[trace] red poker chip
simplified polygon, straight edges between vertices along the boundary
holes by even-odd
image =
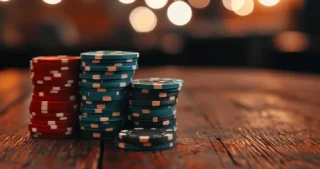
[[[74,131],[68,132],[64,132],[58,133],[60,132],[55,133],[49,132],[35,132],[29,131],[30,134],[41,136],[67,136],[74,135],[75,133]]]
[[[79,72],[77,71],[71,71],[63,72],[55,70],[50,69],[52,70],[48,71],[39,71],[33,72],[35,71],[30,71],[30,75],[28,75],[32,78],[35,77],[46,77],[46,76],[54,78],[60,78],[71,77],[75,77],[79,76]]]
[[[47,95],[43,93],[39,93],[41,94],[37,93],[41,96],[39,96],[32,94],[32,99],[36,100],[40,100],[55,101],[79,101],[79,97],[76,95],[61,95],[55,96]]]
[[[49,130],[60,129],[76,128],[76,126],[70,125],[41,125],[33,124],[29,124],[27,125],[31,128],[47,129]]]
[[[74,116],[75,117],[43,117],[35,116],[31,116],[31,119],[45,121],[43,120],[54,121],[63,121],[74,120],[78,119]]]
[[[34,138],[41,139],[62,139],[73,138],[73,136],[71,135],[52,135],[54,136],[48,135],[42,135],[32,134],[30,135]]]
[[[50,132],[55,133],[61,133],[66,132],[64,133],[71,132],[72,132],[73,128],[57,129],[46,129],[35,127],[28,126],[29,131],[32,132],[38,132],[42,133],[40,132],[48,133],[52,133]]]
[[[49,94],[73,94],[77,93],[78,95],[79,91],[79,87],[69,88],[67,88],[56,86],[43,85],[39,86],[40,85],[35,85],[33,88],[33,93],[39,93],[39,96],[41,96],[41,93],[38,92],[41,92]]]
[[[60,80],[62,81],[58,80],[51,81],[39,80],[31,80],[34,85],[51,85],[49,86],[59,85],[59,86],[67,88],[76,87],[78,86],[78,80],[73,80],[69,79],[67,80]]]
[[[30,119],[30,123],[34,124],[45,125],[75,125],[77,121],[73,120],[56,121],[48,120],[42,120]]]
[[[81,60],[80,56],[64,56],[60,55],[62,56],[40,56],[32,58],[32,63],[43,63],[54,64],[58,63],[63,64],[67,64],[73,62],[80,63],[80,58]]]
[[[78,115],[74,112],[61,112],[53,113],[49,113],[35,112],[36,111],[32,112],[30,110],[30,114],[33,116],[39,117],[43,118],[41,117],[72,117]]]
[[[42,107],[38,105],[30,105],[29,107],[29,111],[35,112],[34,111],[43,113],[54,112],[78,112],[79,110],[78,106],[77,108],[69,107],[59,107],[55,106],[51,107],[53,106],[47,107]]]
[[[46,105],[50,106],[48,105],[64,106],[72,106],[74,104],[78,104],[78,101],[77,100],[71,101],[53,101],[37,100],[33,100],[32,99],[31,104],[38,105],[42,105],[44,106]]]

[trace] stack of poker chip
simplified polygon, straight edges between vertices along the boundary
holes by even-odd
[[[28,127],[31,136],[39,138],[65,138],[74,136],[77,123],[78,108],[79,101],[78,88],[80,57],[74,56],[44,56],[33,58],[30,62],[31,80],[32,78],[33,88],[32,99],[30,103],[29,110],[31,116]]]
[[[130,92],[128,115],[128,119],[133,123],[134,129],[124,130],[120,132],[119,136],[116,141],[116,145],[121,148],[130,149],[138,148],[142,149],[151,150],[166,148],[169,148],[175,145],[175,138],[177,129],[176,110],[176,105],[178,102],[178,98],[179,92],[183,85],[184,81],[179,79],[163,78],[150,78],[146,79],[136,79],[132,81]],[[143,140],[136,144],[132,142],[128,142],[124,139],[123,132],[128,133],[137,133],[136,129],[139,130],[138,135],[144,138],[155,137],[161,133],[168,134],[165,132],[169,132],[173,134],[173,136],[170,135],[166,141],[156,143],[151,140],[147,141]],[[143,135],[147,133],[147,136]]]
[[[81,108],[80,107],[81,114],[79,115],[80,135],[82,138],[89,139],[113,139],[124,127],[124,121],[127,114],[127,103],[128,95],[127,91],[132,81],[132,78],[138,66],[137,64],[139,53],[134,52],[116,51],[98,51],[96,52],[87,52],[81,54],[81,64],[80,68],[81,70],[79,86],[80,86]]]

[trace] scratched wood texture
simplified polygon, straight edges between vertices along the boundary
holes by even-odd
[[[184,68],[169,67],[165,69],[159,68],[146,69],[137,71],[135,78],[154,77],[170,77],[183,79],[186,83],[179,96],[179,101],[177,105],[178,133],[178,145],[174,148],[167,150],[148,152],[141,152],[122,150],[114,147],[112,142],[105,142],[102,165],[106,169],[114,168],[151,169],[208,169],[215,168],[219,169],[236,168],[260,169],[271,168],[320,168],[320,76],[315,76],[265,70],[236,69]]]
[[[77,169],[94,169],[98,168],[100,153],[100,141],[77,140],[73,139],[60,140],[34,139],[30,137],[27,130],[27,126],[29,119],[28,112],[28,108],[30,100],[30,94],[32,90],[32,86],[27,71],[8,70],[6,71],[0,72],[0,79],[3,81],[0,84],[0,169],[7,169],[56,169],[72,168]]]

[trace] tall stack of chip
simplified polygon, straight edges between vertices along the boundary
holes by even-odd
[[[79,99],[78,88],[80,57],[78,56],[44,56],[33,58],[30,62],[31,77],[33,85],[32,99],[29,108],[31,118],[28,127],[31,136],[39,138],[50,138],[54,139],[59,138],[65,138],[74,136],[77,123],[77,118],[79,107]]]
[[[80,83],[79,81],[80,89],[81,105],[79,119],[80,129],[80,137],[87,139],[112,139],[123,129],[125,118],[127,114],[128,88],[132,82],[132,78],[138,66],[139,53],[134,52],[116,51],[97,51],[95,52],[87,52],[81,54],[81,66]]]
[[[175,144],[177,127],[176,112],[176,105],[178,102],[178,96],[184,82],[180,79],[162,78],[150,78],[146,79],[133,79],[130,91],[130,95],[128,117],[133,123],[135,129],[122,130],[115,142],[118,147],[126,149],[141,150],[153,150],[173,147]]]

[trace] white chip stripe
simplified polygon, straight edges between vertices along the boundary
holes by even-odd
[[[119,143],[118,147],[119,146],[121,148],[125,148],[125,143]]]
[[[128,78],[128,74],[122,74],[121,77],[121,79],[125,79]]]
[[[100,75],[94,75],[92,76],[94,80],[100,80]]]
[[[128,131],[126,130],[122,130],[119,134],[119,139],[122,139],[124,135],[125,136],[128,134],[124,133]]]
[[[154,122],[158,122],[158,117],[153,117],[152,120]]]
[[[170,120],[165,120],[167,121],[163,121],[163,125],[169,125],[170,124]]]
[[[69,70],[69,67],[61,67],[61,70]]]
[[[103,104],[97,104],[97,106],[95,106],[99,109],[103,109],[107,107]]]
[[[100,60],[93,60],[92,63],[100,63]]]
[[[113,75],[115,73],[113,72],[105,72],[105,75]]]
[[[107,66],[107,70],[110,71],[116,71],[117,69],[117,67],[113,66]]]
[[[97,124],[90,124],[90,127],[93,128],[99,128],[99,125]]]
[[[46,81],[49,81],[53,79],[50,77],[44,77],[45,82]]]
[[[161,102],[159,101],[152,101],[152,106],[160,106]]]
[[[113,128],[106,128],[105,131],[113,131]]]
[[[94,58],[96,60],[101,60],[103,55],[104,54],[101,54],[97,53]]]
[[[125,87],[126,85],[126,83],[125,82],[121,82],[120,85],[120,87]]]
[[[145,114],[150,114],[150,110],[148,109],[142,109],[142,113]]]
[[[163,97],[167,97],[167,93],[165,92],[163,93],[159,93],[159,97],[162,98]]]
[[[96,90],[99,92],[107,92],[107,90],[108,89],[100,88]]]
[[[123,64],[121,63],[115,63],[114,66],[123,66]]]
[[[139,142],[143,143],[148,142],[149,142],[150,137],[148,136],[140,136],[139,138]]]
[[[64,63],[68,63],[70,61],[67,59],[61,59],[61,62]]]
[[[103,112],[102,109],[95,109],[95,113],[102,113]]]
[[[100,83],[93,83],[92,86],[94,88],[100,88]]]
[[[51,90],[50,89],[50,93],[59,93],[59,91]]]
[[[147,89],[142,89],[141,92],[144,93],[149,93],[149,90]]]
[[[60,73],[55,73],[54,72],[53,77],[62,77],[62,74]]]
[[[71,87],[71,84],[65,84],[65,87]]]
[[[39,92],[38,95],[42,97],[44,96],[44,93],[43,92]]]
[[[83,100],[87,100],[86,96],[83,95],[82,98]]]
[[[112,97],[108,96],[103,96],[102,99],[104,101],[112,101]]]
[[[90,66],[85,66],[85,70],[88,71],[90,71]]]
[[[84,103],[88,104],[92,104],[92,101],[87,101]]]
[[[109,121],[109,118],[107,117],[100,117],[100,121]]]
[[[99,133],[93,133],[92,137],[93,136],[95,138],[100,138],[101,136],[101,134]]]
[[[43,81],[39,80],[35,81],[38,83],[36,84],[43,84]]]
[[[121,113],[119,112],[114,112],[113,111],[112,116],[116,117],[121,115]]]
[[[133,59],[127,59],[127,62],[133,62]]]
[[[152,145],[152,143],[143,143],[143,146],[146,147],[151,147]]]
[[[141,115],[138,113],[134,112],[133,115],[135,117],[139,117]]]
[[[171,101],[176,99],[176,97],[175,96],[171,96],[170,95],[169,100],[171,100]]]
[[[60,87],[52,87],[52,90],[60,90]]]

